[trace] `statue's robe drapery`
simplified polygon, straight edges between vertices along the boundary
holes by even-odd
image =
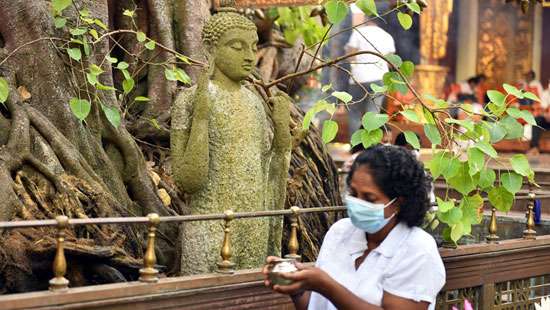
[[[208,119],[209,141],[203,141],[209,144],[209,165],[207,183],[199,190],[190,194],[189,214],[222,213],[228,209],[238,212],[260,211],[284,208],[284,203],[290,153],[290,148],[282,155],[273,150],[273,126],[267,112],[268,107],[260,96],[243,86],[237,91],[227,91],[210,80],[208,90],[209,117]],[[266,255],[280,255],[282,222],[282,218],[236,219],[232,224],[232,260],[239,269],[260,267],[265,260]],[[181,267],[182,274],[193,274],[211,272],[217,268],[216,264],[220,259],[220,252],[223,235],[223,226],[221,221],[204,221],[181,224],[181,244],[182,248]],[[189,135],[192,121],[195,87],[183,91],[178,95],[172,110],[172,130],[171,134],[173,173],[178,173],[178,156],[183,156]]]

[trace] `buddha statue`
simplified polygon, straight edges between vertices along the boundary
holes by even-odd
[[[196,85],[179,93],[172,108],[171,143],[173,177],[179,189],[189,195],[189,214],[203,214],[222,213],[227,210],[243,212],[283,209],[285,197],[291,146],[289,105],[291,100],[282,93],[275,95],[266,102],[257,92],[245,85],[245,81],[255,67],[257,36],[255,24],[244,16],[228,9],[213,15],[206,23],[202,32],[203,41],[209,61],[209,66],[199,77]],[[261,267],[267,255],[280,255],[282,232],[282,217],[237,220],[232,223],[232,260],[239,269]],[[181,275],[213,272],[220,258],[223,230],[221,221],[184,222],[181,226]]]

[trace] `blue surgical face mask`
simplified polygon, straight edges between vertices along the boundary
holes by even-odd
[[[376,204],[348,195],[345,197],[345,201],[348,214],[354,226],[370,234],[378,232],[394,217],[396,213],[388,218],[384,218],[384,209],[395,201],[395,198],[386,204]]]

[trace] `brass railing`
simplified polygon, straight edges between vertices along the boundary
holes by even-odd
[[[218,271],[222,273],[233,273],[234,265],[231,261],[231,232],[230,225],[231,221],[239,219],[280,216],[290,216],[291,225],[288,243],[289,254],[284,257],[300,259],[298,235],[299,218],[301,214],[345,211],[346,207],[338,206],[331,207],[305,208],[293,207],[287,210],[262,211],[254,212],[234,212],[229,210],[222,214],[187,215],[183,216],[167,216],[161,217],[154,213],[144,217],[120,217],[104,218],[70,219],[65,216],[59,216],[54,220],[36,220],[0,222],[0,229],[9,229],[56,226],[57,230],[56,243],[56,252],[53,264],[53,271],[54,277],[50,281],[49,290],[54,291],[67,290],[69,283],[65,276],[67,264],[64,253],[65,231],[69,226],[90,225],[136,224],[148,224],[148,233],[146,250],[143,259],[143,267],[139,271],[139,281],[153,283],[158,281],[158,270],[154,268],[156,263],[155,246],[156,231],[161,223],[176,223],[211,220],[224,220],[224,236],[220,251],[221,261],[218,265]],[[516,200],[529,200],[527,214],[526,228],[523,235],[523,239],[536,239],[536,233],[534,229],[533,206],[536,198],[550,198],[550,194],[536,196],[533,191],[529,195],[516,197]],[[493,207],[489,230],[488,242],[494,242],[498,239],[495,209]]]

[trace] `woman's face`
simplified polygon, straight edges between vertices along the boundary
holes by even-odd
[[[376,184],[367,165],[360,165],[355,171],[352,176],[350,184],[350,194],[355,197],[372,203],[385,205],[391,201],[394,197],[388,198]],[[398,210],[397,204],[395,202],[384,209],[384,214],[385,218],[388,218]]]

